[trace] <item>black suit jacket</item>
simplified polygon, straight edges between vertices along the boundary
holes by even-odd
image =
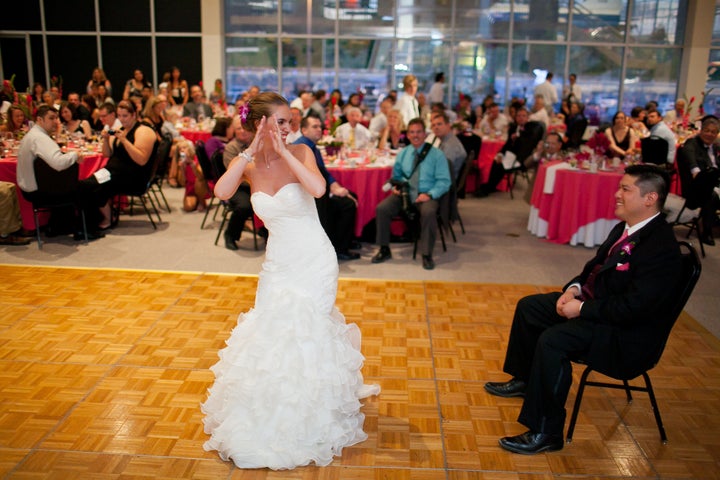
[[[593,327],[593,341],[586,359],[598,370],[619,378],[633,378],[652,366],[658,350],[663,344],[674,321],[670,314],[681,270],[680,250],[672,229],[661,213],[639,231],[621,242],[626,248],[616,248],[610,258],[607,253],[623,233],[625,222],[618,224],[599,248],[595,257],[586,264],[581,274],[570,282],[565,288],[574,283],[584,284],[595,265],[603,265],[594,279],[594,299],[586,300],[582,306],[580,319],[587,321]]]
[[[713,188],[718,184],[718,170],[713,167],[708,151],[700,137],[696,136],[687,140],[678,151],[677,155],[678,169],[681,181],[682,193],[686,199],[688,208],[696,208],[703,205],[711,197]],[[711,145],[717,162],[720,162],[720,149],[715,145]],[[691,171],[695,168],[700,168],[700,173],[693,179]]]
[[[508,151],[513,152],[520,163],[524,165],[524,160],[528,158],[533,152],[544,135],[544,127],[542,123],[535,121],[529,121],[524,126],[522,130],[516,138],[512,138],[519,128],[517,124],[513,123],[510,127],[508,133],[508,139],[500,151],[503,154]]]

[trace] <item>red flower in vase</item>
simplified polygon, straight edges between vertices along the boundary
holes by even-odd
[[[588,140],[587,145],[589,147],[597,154],[605,154],[607,151],[610,145],[609,139],[607,137],[603,132],[597,132]]]

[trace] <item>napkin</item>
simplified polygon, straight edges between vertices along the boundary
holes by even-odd
[[[543,193],[547,194],[551,194],[554,192],[554,188],[556,172],[559,169],[572,169],[572,167],[569,163],[563,162],[547,167],[546,174],[543,189]]]

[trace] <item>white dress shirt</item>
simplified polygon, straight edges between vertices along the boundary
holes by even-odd
[[[352,148],[366,148],[370,146],[372,135],[370,131],[360,123],[357,124],[354,129],[354,146],[350,146],[351,140],[351,132],[353,128],[350,123],[344,123],[337,127],[334,135],[337,140],[341,141]]]

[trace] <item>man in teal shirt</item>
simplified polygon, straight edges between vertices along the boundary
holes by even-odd
[[[392,194],[383,200],[376,208],[376,241],[381,248],[372,259],[372,263],[380,263],[392,258],[389,246],[390,240],[390,226],[393,218],[403,210],[402,188],[397,185],[405,181],[408,185],[409,200],[419,213],[420,234],[419,243],[424,268],[430,270],[435,266],[432,255],[437,233],[437,222],[436,218],[440,197],[448,191],[451,185],[451,179],[447,160],[442,151],[425,143],[426,134],[424,122],[419,117],[410,121],[407,130],[407,136],[411,144],[403,149],[398,155],[393,170],[392,179],[394,183]]]

